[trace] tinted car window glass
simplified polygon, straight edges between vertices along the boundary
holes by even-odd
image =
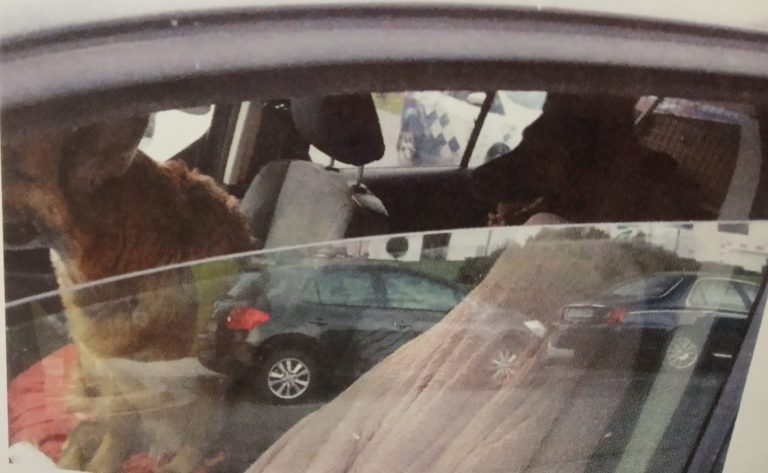
[[[232,298],[241,299],[256,296],[263,292],[266,286],[266,297],[278,297],[290,293],[295,293],[305,279],[306,274],[294,269],[282,268],[278,270],[264,270],[256,272],[250,272],[242,274],[237,282],[228,293]]]
[[[387,272],[382,274],[386,290],[387,300],[387,306],[396,308],[444,311],[450,310],[457,302],[455,293],[453,289],[425,278],[402,272]]]
[[[324,304],[335,305],[352,305],[356,306],[377,305],[378,300],[375,289],[373,276],[369,272],[354,270],[336,269],[319,272],[316,281],[320,302]]]
[[[612,290],[611,293],[618,296],[627,297],[658,297],[663,295],[675,286],[681,279],[677,276],[660,276],[636,281],[618,287]]]
[[[277,269],[272,269],[267,272],[269,279],[267,297],[275,297],[291,295],[296,293],[305,286],[307,280],[310,276],[311,272],[304,268],[281,268]]]
[[[301,291],[300,299],[306,302],[319,303],[320,299],[317,281],[314,279],[309,279],[305,284]]]
[[[746,312],[750,307],[750,303],[745,296],[741,294],[733,282],[713,279],[705,279],[697,282],[690,295],[689,301],[689,305],[693,307],[717,310],[719,309],[734,310]]]
[[[735,281],[763,281],[768,227],[763,221],[714,221],[734,196],[753,205],[738,169],[753,162],[756,134],[747,132],[752,115],[736,108],[738,124],[702,113],[698,107],[657,108],[655,119],[635,125],[636,98],[547,95],[557,105],[544,110],[512,152],[520,151],[487,187],[472,188],[466,179],[498,157],[467,173],[435,169],[364,173],[363,182],[404,226],[380,227],[362,223],[329,243],[311,241],[291,248],[277,240],[266,252],[250,246],[219,247],[243,226],[238,218],[223,236],[211,221],[230,212],[172,212],[167,207],[190,196],[175,191],[166,199],[143,202],[145,191],[132,180],[120,204],[142,203],[133,222],[144,227],[102,248],[134,259],[130,268],[149,268],[139,273],[111,274],[7,304],[9,400],[12,442],[35,446],[58,462],[63,440],[90,450],[89,428],[119,425],[120,437],[138,454],[177,449],[175,440],[189,434],[198,443],[183,446],[186,453],[225,452],[225,472],[259,471],[374,470],[383,463],[388,470],[461,471],[684,471],[717,402],[752,318],[723,312],[733,306],[743,315],[756,290]],[[417,155],[428,166],[441,139],[435,133],[410,151],[403,136],[408,96],[375,97],[379,112],[397,116],[382,120],[390,160]],[[300,179],[263,219],[270,230],[287,221],[292,236],[332,219],[307,212]],[[720,310],[696,311],[714,323],[688,324],[692,312],[678,306],[692,279],[718,273],[727,284],[701,289],[690,297]],[[475,108],[485,96],[466,92],[437,92],[438,96],[423,96],[408,130],[430,117],[424,102],[460,100]],[[3,160],[3,192],[21,206],[30,186],[5,168],[24,160]],[[341,185],[336,190],[357,210],[370,210],[364,188]],[[680,117],[708,131],[724,126],[725,132],[675,134]],[[443,215],[465,213],[476,228],[460,229],[441,220]],[[88,193],[70,201],[86,213],[104,203]],[[268,301],[221,299],[265,288]],[[157,237],[187,252],[153,254]],[[500,203],[511,212],[486,225],[486,211]],[[428,232],[395,233],[422,223],[437,210]],[[100,197],[119,191],[120,175],[112,177]],[[667,130],[635,149],[635,140],[660,128]],[[686,282],[668,298],[648,299],[668,291],[679,278]],[[622,133],[616,133],[616,107],[629,104],[621,118]],[[98,222],[96,235],[117,210],[110,207]],[[75,180],[84,176],[62,165],[54,169]],[[91,387],[80,384],[72,369],[84,369]],[[494,98],[490,113],[498,115],[510,109]],[[101,135],[98,127],[86,130],[96,136],[116,140],[121,133]],[[436,157],[454,167],[459,153]],[[79,147],[91,135],[80,132],[71,143]],[[318,176],[337,175],[304,162]],[[60,180],[36,183],[36,193]],[[140,170],[155,169],[136,155]],[[79,403],[64,405],[73,390]],[[162,219],[144,218],[158,208]],[[216,424],[220,409],[229,423]],[[659,183],[676,173],[681,181]],[[312,201],[327,195],[306,191]],[[169,222],[164,234],[154,225]],[[682,199],[685,192],[705,198]],[[122,224],[108,227],[120,235]],[[115,395],[128,404],[112,404]],[[619,288],[608,298],[605,288]]]
[[[253,295],[254,291],[258,291],[260,284],[263,280],[263,274],[256,272],[252,273],[246,273],[241,276],[237,282],[228,293],[230,297],[239,299],[244,298],[250,295]]]

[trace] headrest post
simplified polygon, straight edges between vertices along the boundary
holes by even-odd
[[[357,169],[357,175],[356,180],[353,186],[353,190],[358,190],[363,188],[362,180],[364,171],[364,166],[359,166]]]

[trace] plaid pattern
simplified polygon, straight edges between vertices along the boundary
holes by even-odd
[[[446,110],[436,93],[426,92],[428,93],[414,93],[407,98],[403,109],[402,132],[411,133],[414,139],[414,144],[416,152],[415,161],[432,164],[456,164],[460,162],[462,155],[462,151],[466,145],[466,130],[457,129],[452,122],[450,111]],[[458,124],[460,128],[466,124]]]

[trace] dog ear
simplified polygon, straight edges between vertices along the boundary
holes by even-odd
[[[120,176],[126,172],[135,155],[148,123],[149,116],[142,116],[109,121],[78,128],[65,139],[62,164],[66,183],[72,191],[86,194],[94,191],[111,178]]]

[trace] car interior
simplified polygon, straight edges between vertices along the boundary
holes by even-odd
[[[498,203],[506,203],[507,225],[521,225],[535,214],[552,214],[569,223],[669,220],[735,220],[766,215],[756,187],[764,182],[766,170],[759,160],[761,143],[757,111],[744,105],[649,96],[643,97],[549,94],[541,118],[525,130],[522,144],[504,155],[471,169],[464,160],[460,165],[421,167],[365,167],[382,159],[386,147],[372,93],[262,100],[215,106],[209,131],[172,158],[184,161],[215,178],[241,200],[240,207],[251,223],[252,232],[262,248],[330,241],[352,237],[486,226]],[[44,250],[6,251],[6,284],[9,301],[55,288]],[[311,147],[331,158],[330,166],[312,162]],[[476,121],[481,129],[484,118],[478,114]]]
[[[383,161],[396,140],[385,132],[379,93],[359,93],[291,98],[254,99],[232,104],[214,104],[209,130],[173,157],[205,172],[239,200],[238,208],[245,216],[258,250],[275,250],[360,237],[427,232],[420,250],[423,257],[445,256],[448,239],[441,230],[482,229],[492,225],[511,226],[577,223],[732,221],[768,218],[768,207],[763,202],[768,174],[765,134],[766,110],[729,103],[651,96],[637,97],[549,92],[538,119],[524,129],[521,144],[479,165],[469,166],[469,160],[493,101],[495,91],[477,109],[473,131],[462,152],[463,160],[436,166],[370,165]],[[46,249],[6,250],[6,300],[17,302],[8,311],[8,326],[35,318],[36,306],[21,303],[25,298],[57,289]],[[44,347],[38,352],[18,353],[8,375],[12,377],[45,354]],[[47,312],[61,312],[56,297],[45,298]],[[493,362],[503,368],[517,357],[502,351],[501,359]],[[347,297],[342,303],[363,306],[372,302]],[[395,109],[395,125],[399,129],[402,109]],[[255,460],[251,456],[234,462],[241,466]],[[483,256],[489,258],[491,232]],[[321,153],[328,161],[316,159]]]

